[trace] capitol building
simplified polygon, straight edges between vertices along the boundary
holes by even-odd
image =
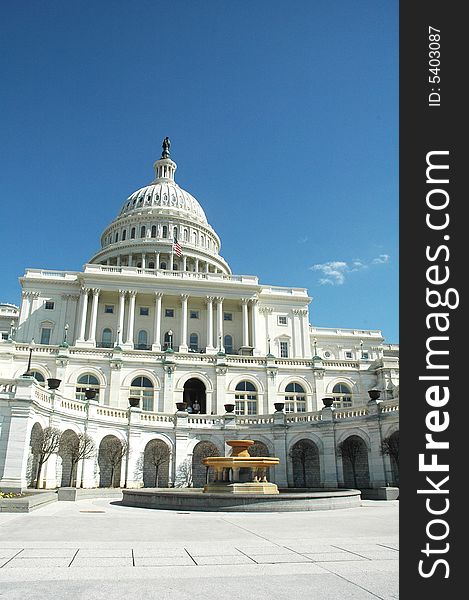
[[[155,161],[153,181],[129,195],[100,237],[99,249],[79,271],[27,269],[21,278],[21,306],[0,304],[0,490],[18,490],[33,486],[48,488],[72,485],[87,487],[134,487],[203,486],[207,474],[200,462],[204,456],[225,454],[226,439],[254,439],[253,453],[280,457],[280,464],[271,470],[270,479],[280,487],[357,487],[370,490],[399,483],[396,458],[383,451],[383,440],[396,439],[399,431],[399,362],[397,345],[386,344],[380,331],[314,326],[314,310],[307,289],[265,284],[254,275],[234,274],[221,252],[221,241],[196,197],[176,184],[176,164],[171,157],[170,141],[165,137],[161,158]],[[84,433],[94,441],[95,453],[75,463],[69,460],[63,444],[48,456],[38,477],[35,439],[48,428],[60,429],[63,438],[75,439]],[[119,441],[124,451],[116,466],[104,450],[108,440]],[[360,448],[356,461],[346,450],[348,444]],[[156,467],[155,455],[163,456]]]

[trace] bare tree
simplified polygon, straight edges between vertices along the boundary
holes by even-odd
[[[159,440],[153,443],[150,443],[145,452],[145,458],[154,468],[155,477],[154,478],[154,487],[158,487],[158,482],[159,472],[160,466],[169,462],[170,454],[168,446],[163,441]]]
[[[110,437],[104,439],[101,443],[99,451],[103,458],[109,465],[111,470],[110,479],[110,487],[114,487],[114,476],[117,468],[121,465],[122,459],[126,456],[128,449],[127,442],[122,442],[114,437]]]
[[[190,458],[186,458],[179,466],[176,474],[175,483],[175,487],[192,487],[192,463]]]
[[[293,462],[297,461],[301,465],[303,486],[305,488],[307,487],[306,478],[306,463],[310,453],[311,449],[309,444],[303,440],[297,442],[290,451],[289,455],[292,461]]]
[[[40,480],[42,469],[44,464],[52,454],[58,451],[62,432],[57,428],[51,427],[47,427],[37,432],[32,441],[31,446],[32,452],[37,458],[38,463],[36,477],[36,489],[39,489],[40,485]]]
[[[363,442],[359,438],[353,437],[349,437],[338,445],[337,454],[348,461],[351,467],[354,483],[354,487],[357,487],[357,469],[360,458],[363,452]]]
[[[60,450],[64,455],[68,456],[71,462],[70,476],[69,481],[69,486],[72,485],[73,476],[75,468],[79,461],[88,458],[90,458],[95,455],[96,449],[93,439],[87,434],[81,433],[77,435],[62,436],[60,443]]]
[[[395,462],[399,469],[399,432],[397,432],[387,437],[382,440],[381,449],[381,453],[384,455],[389,455]]]

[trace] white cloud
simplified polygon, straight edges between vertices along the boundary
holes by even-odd
[[[368,263],[358,258],[354,259],[349,263],[342,261],[331,261],[313,265],[309,269],[315,271],[319,271],[322,275],[317,282],[321,285],[343,285],[345,282],[348,275],[352,273],[368,269],[370,265],[381,265],[389,263],[389,255],[385,254],[382,254],[373,259]]]
[[[386,264],[389,262],[389,258],[390,258],[388,254],[380,254],[379,256],[373,259],[372,264]]]

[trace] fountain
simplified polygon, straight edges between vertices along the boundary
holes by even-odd
[[[255,441],[242,439],[225,441],[231,448],[231,454],[227,456],[215,456],[202,459],[202,464],[213,469],[215,473],[215,481],[207,483],[203,488],[158,488],[124,489],[122,505],[167,510],[216,511],[243,512],[281,512],[323,510],[355,507],[360,506],[360,491],[352,489],[278,489],[277,484],[267,481],[267,469],[274,467],[281,462],[277,457],[259,457],[250,455],[248,449]],[[241,469],[249,469],[251,481],[241,481]]]
[[[203,493],[256,494],[279,494],[277,484],[267,482],[266,472],[268,468],[279,464],[279,459],[274,457],[254,457],[249,454],[248,448],[254,444],[254,440],[230,440],[225,443],[232,448],[231,455],[224,457],[209,457],[202,460],[203,464],[214,469],[215,473],[215,482],[204,485]],[[239,477],[241,468],[251,469],[251,482],[241,482]]]

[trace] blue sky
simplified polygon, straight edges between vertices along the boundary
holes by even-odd
[[[398,9],[396,0],[329,1],[227,0],[178,1],[140,0],[48,2],[25,1],[0,4],[1,126],[2,273],[0,301],[20,303],[19,277],[26,267],[79,270],[97,250],[101,231],[116,215],[127,195],[152,180],[152,163],[161,154],[161,141],[167,134],[172,140],[171,155],[178,165],[176,181],[198,198],[222,242],[222,253],[235,273],[256,274],[262,283],[308,288],[313,300],[309,319],[314,325],[382,329],[388,342],[398,342]]]

